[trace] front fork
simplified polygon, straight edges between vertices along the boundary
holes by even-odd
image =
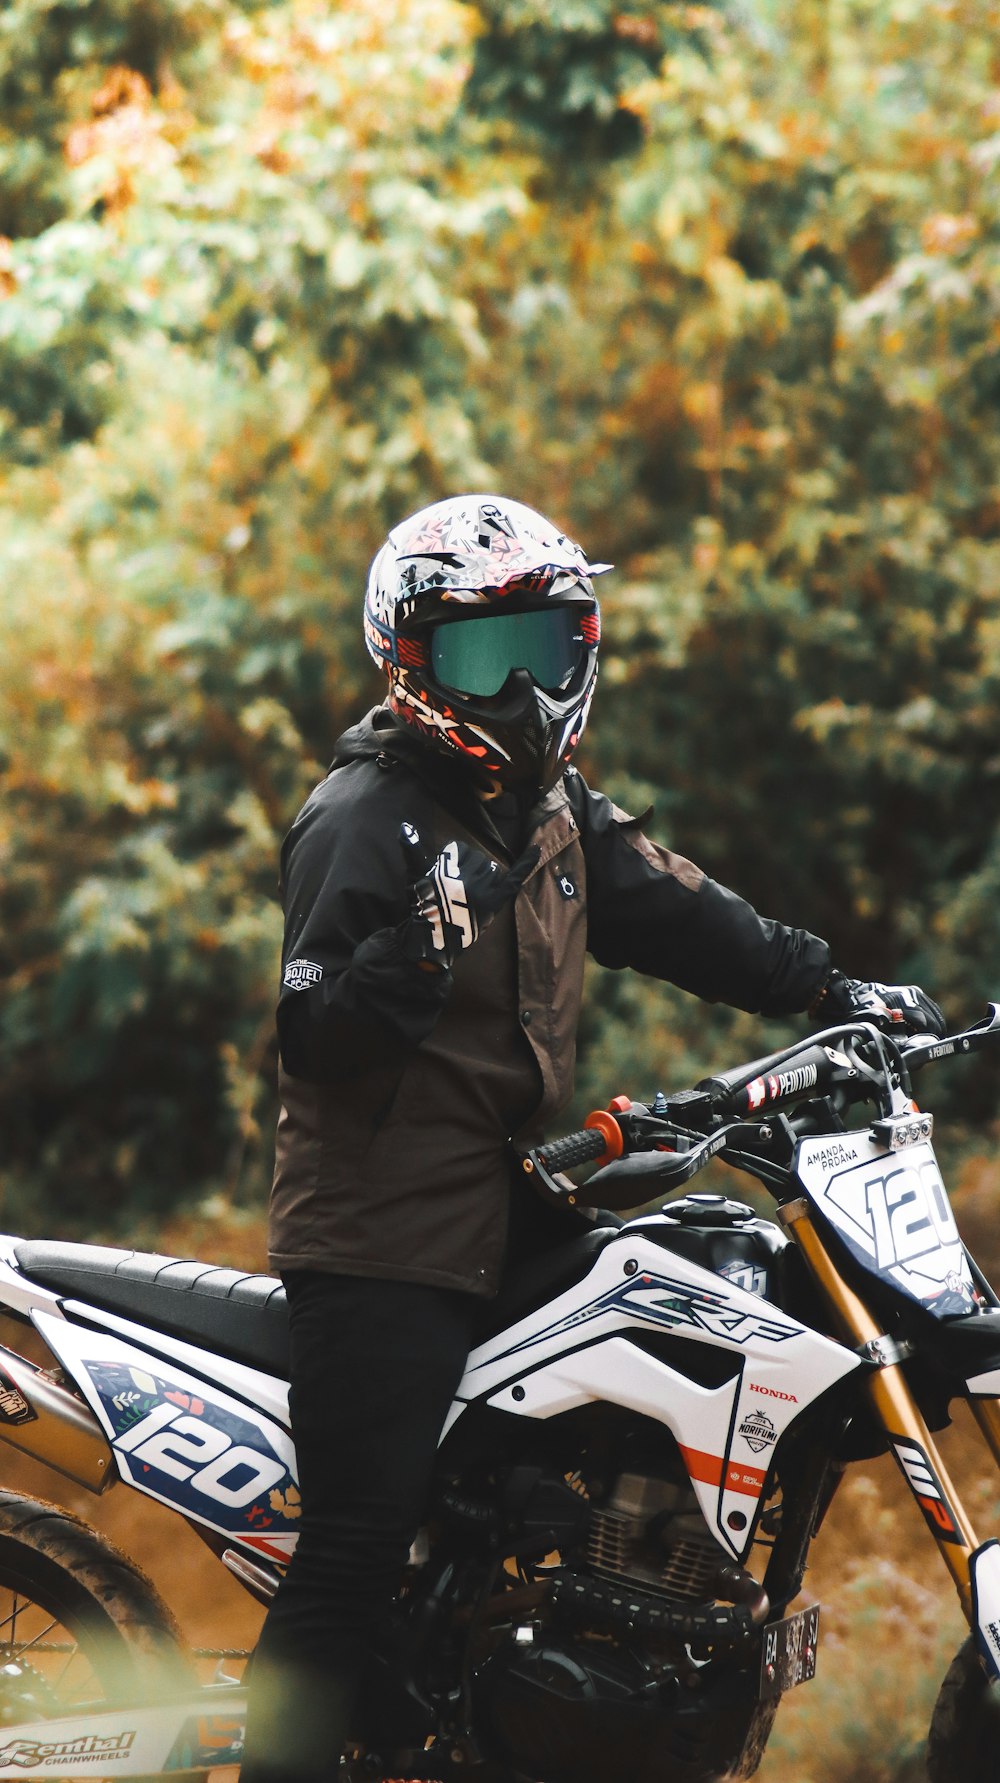
[[[801,1198],[778,1209],[779,1220],[795,1239],[849,1342],[876,1365],[867,1384],[892,1452],[936,1542],[957,1589],[964,1614],[975,1631],[978,1621],[974,1574],[980,1545],[902,1370],[903,1353],[878,1324],[867,1307],[840,1274],[813,1222],[808,1202]],[[1000,1466],[1000,1408],[994,1400],[973,1401],[972,1410]]]

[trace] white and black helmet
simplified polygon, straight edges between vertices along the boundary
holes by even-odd
[[[596,680],[600,617],[590,577],[611,566],[589,563],[579,546],[537,512],[517,502],[494,496],[462,495],[436,502],[396,526],[371,564],[365,602],[365,638],[371,656],[388,674],[392,710],[434,741],[459,754],[486,781],[548,789],[566,766],[582,735]]]

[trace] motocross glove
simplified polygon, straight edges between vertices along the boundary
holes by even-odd
[[[507,872],[479,848],[461,841],[449,841],[433,863],[429,861],[415,827],[403,822],[399,837],[406,867],[412,913],[402,941],[407,957],[449,970],[459,953],[472,945],[503,905],[514,898],[540,857],[538,846],[530,846]]]
[[[876,982],[863,982],[849,978],[834,967],[810,1007],[809,1015],[825,1024],[854,1019],[870,1021],[887,1032],[898,1031],[942,1037],[946,1034],[946,1023],[941,1008],[917,985],[892,986]]]

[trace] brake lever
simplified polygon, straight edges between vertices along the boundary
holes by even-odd
[[[522,1161],[522,1168],[530,1175],[534,1188],[546,1198],[568,1207],[610,1205],[604,1190],[629,1185],[630,1195],[619,1199],[620,1206],[636,1206],[645,1198],[636,1192],[638,1184],[646,1180],[679,1186],[700,1171],[725,1145],[729,1136],[743,1123],[734,1121],[707,1136],[692,1132],[658,1116],[642,1103],[633,1103],[608,1118],[621,1137],[625,1149],[595,1173],[586,1183],[577,1186],[562,1170],[587,1161],[587,1139],[596,1136],[584,1130],[547,1148],[559,1163],[552,1169],[544,1146],[531,1149]],[[595,1199],[590,1190],[600,1184],[600,1193]]]
[[[640,1193],[641,1185],[664,1185],[668,1188],[679,1187],[691,1179],[725,1148],[732,1135],[745,1124],[735,1120],[708,1136],[676,1135],[686,1141],[693,1140],[686,1149],[677,1151],[661,1148],[629,1152],[596,1172],[583,1187],[589,1205],[614,1207],[616,1203],[625,1207],[637,1206],[653,1198],[653,1193]],[[613,1198],[609,1198],[606,1191],[613,1190]]]
[[[913,1037],[908,1044],[900,1048],[909,1071],[920,1070],[926,1063],[947,1057],[967,1054],[983,1047],[1000,1037],[1000,1002],[989,1002],[985,1016],[961,1033],[941,1039],[933,1037]]]

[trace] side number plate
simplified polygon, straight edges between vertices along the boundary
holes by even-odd
[[[759,1696],[763,1700],[774,1698],[795,1686],[814,1678],[816,1666],[820,1605],[814,1604],[797,1613],[764,1626]]]

